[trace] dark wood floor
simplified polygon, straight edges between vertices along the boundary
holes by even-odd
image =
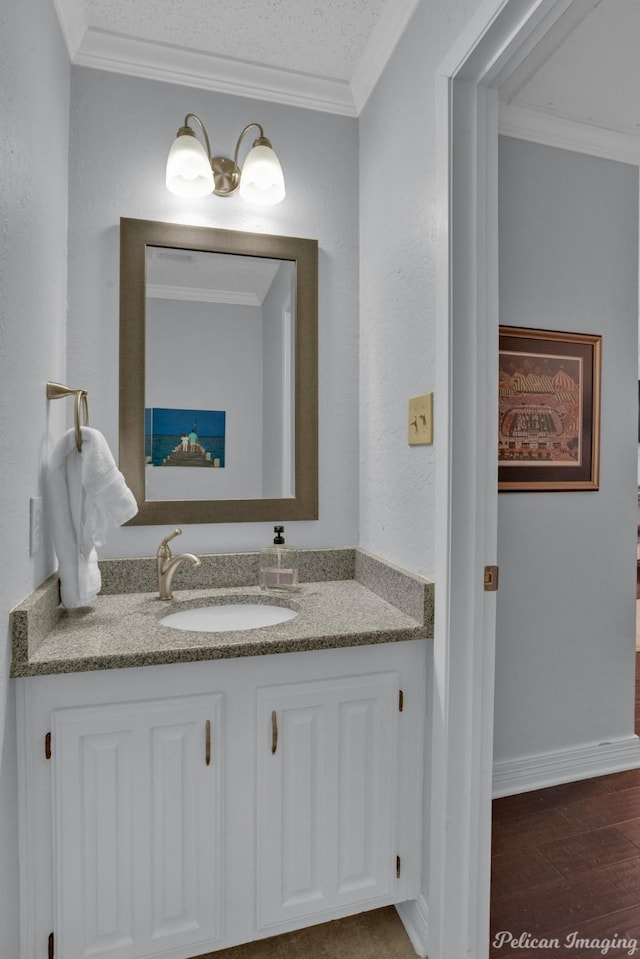
[[[494,800],[493,811],[491,917],[491,959],[593,959],[602,955],[614,957],[640,954],[640,770],[634,770]],[[640,661],[637,653],[636,686],[636,732],[640,734]]]

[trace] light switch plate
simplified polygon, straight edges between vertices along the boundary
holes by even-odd
[[[410,398],[409,402],[408,425],[408,441],[409,445],[433,444],[433,393],[427,393],[419,396]]]

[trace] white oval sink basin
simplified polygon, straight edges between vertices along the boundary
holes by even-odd
[[[284,607],[261,604],[242,604],[225,604],[193,608],[169,614],[160,620],[160,624],[175,629],[208,632],[240,631],[265,627],[278,624],[294,618],[298,615],[294,610]]]

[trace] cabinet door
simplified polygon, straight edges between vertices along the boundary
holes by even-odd
[[[53,715],[54,807],[54,881],[56,953],[66,959],[84,959],[88,957],[137,959],[187,945],[207,945],[220,937],[220,848],[221,830],[220,789],[221,695],[210,695],[56,710]]]
[[[350,905],[392,898],[396,864],[395,837],[398,673],[390,672],[348,678],[259,688],[258,693],[258,767],[257,771],[258,855],[257,924],[260,929],[301,917],[334,912]]]

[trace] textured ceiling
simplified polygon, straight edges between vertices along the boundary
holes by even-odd
[[[241,95],[357,117],[420,0],[53,0],[73,64]]]
[[[358,64],[386,0],[203,0],[137,0],[127,3],[116,0],[85,0],[89,26],[101,29],[176,45],[186,48],[313,75],[348,81]]]
[[[80,65],[357,117],[420,0],[53,0],[72,61]],[[530,121],[515,118],[517,113],[556,122],[570,120],[586,128],[604,130],[640,143],[640,57],[637,52],[640,31],[640,0],[573,0],[554,26],[513,73],[500,92],[504,115],[509,111],[512,128]]]
[[[640,133],[640,57],[637,50],[640,37],[640,0],[576,0],[558,22],[508,80],[501,90],[501,99],[509,105],[555,118],[572,121],[591,127],[635,137]]]

